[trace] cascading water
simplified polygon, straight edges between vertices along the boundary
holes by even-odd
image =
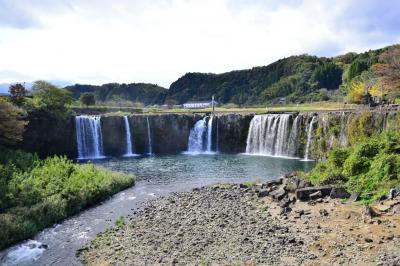
[[[103,151],[103,146],[100,116],[88,116],[82,115],[75,117],[76,129],[76,133],[78,152],[78,159],[97,159],[104,158]]]
[[[292,135],[289,128],[290,124],[290,114],[269,114],[265,115],[258,115],[254,116],[250,123],[249,131],[247,140],[246,153],[251,154],[255,154],[277,156],[292,156],[292,146],[288,144],[289,137]],[[298,136],[296,131],[295,135]]]
[[[207,117],[204,117],[204,118],[196,122],[194,126],[191,130],[189,135],[188,146],[188,153],[201,153],[203,150],[203,144],[204,136],[206,128],[206,121]]]
[[[147,140],[148,148],[147,150],[149,155],[153,154],[152,149],[152,145],[151,132],[150,128],[149,119],[150,118],[146,117],[147,123]]]
[[[211,152],[212,140],[212,130],[213,120],[213,116],[211,116],[208,121],[207,130],[207,147],[206,151],[209,152]]]
[[[307,141],[305,149],[305,153],[304,160],[309,160],[309,150],[311,146],[312,138],[313,129],[315,122],[316,124],[317,118],[316,116],[313,116],[311,120],[307,129]]]
[[[129,121],[127,116],[123,116],[124,120],[126,136],[126,152],[124,156],[127,157],[135,156],[135,154],[133,152],[131,136],[131,132],[129,124]]]
[[[191,130],[189,136],[188,145],[188,149],[187,154],[198,154],[205,153],[209,154],[212,153],[212,130],[213,116],[209,117],[206,117],[196,122],[194,126]]]

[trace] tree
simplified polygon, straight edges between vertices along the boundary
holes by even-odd
[[[82,93],[80,96],[80,100],[81,104],[88,106],[90,105],[94,105],[95,103],[95,97],[94,93],[86,92],[87,93]]]
[[[384,52],[379,56],[379,63],[374,65],[373,64],[373,69],[379,76],[383,91],[391,98],[395,98],[400,96],[400,45],[396,45],[391,47]]]
[[[329,62],[323,64],[315,69],[311,77],[312,81],[317,82],[318,89],[319,88],[326,88],[329,90],[334,89],[338,89],[340,84],[341,84],[342,78],[342,69],[334,63]]]
[[[23,110],[8,102],[4,100],[0,99],[0,144],[14,144],[19,141],[22,140],[22,136],[27,122],[23,120],[26,114]]]
[[[48,111],[53,112],[57,114],[62,114],[66,112],[68,105],[72,104],[73,100],[71,93],[67,90],[61,89],[54,85],[48,82],[44,81],[36,81],[33,86],[32,89],[34,93],[34,99],[39,105],[43,105]]]
[[[353,103],[361,103],[364,95],[365,95],[365,89],[366,91],[365,85],[363,82],[354,80],[356,81],[354,81],[351,82],[348,95],[349,101]]]
[[[9,92],[11,95],[11,99],[14,104],[19,105],[23,102],[23,98],[26,94],[27,91],[26,90],[24,85],[20,83],[16,83],[9,86]]]

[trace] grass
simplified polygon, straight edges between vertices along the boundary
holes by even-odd
[[[356,109],[358,105],[350,104],[344,105],[343,103],[337,102],[311,102],[313,103],[293,104],[274,104],[259,106],[237,107],[231,107],[223,106],[214,108],[216,113],[254,113],[259,114],[269,112],[289,112],[312,111],[334,111],[341,110]],[[154,115],[152,114],[175,113],[179,114],[196,113],[208,113],[212,112],[212,108],[196,109],[172,108],[173,109],[161,108],[144,108],[126,107],[104,106],[91,106],[86,109],[94,110],[97,109],[102,109],[108,115],[126,115],[132,113],[145,114]],[[85,109],[85,107],[78,107],[81,109]]]

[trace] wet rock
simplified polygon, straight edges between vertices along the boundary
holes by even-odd
[[[297,199],[304,201],[308,200],[310,199],[310,195],[317,192],[321,192],[321,197],[330,195],[332,188],[331,186],[320,186],[316,187],[309,187],[298,189],[296,191],[296,195]]]
[[[330,198],[334,199],[338,198],[339,199],[345,199],[350,197],[351,195],[343,188],[340,187],[336,188],[332,188],[332,190],[330,194]]]

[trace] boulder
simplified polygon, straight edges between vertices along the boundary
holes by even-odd
[[[291,202],[292,202],[289,196],[287,195],[280,201],[279,206],[282,208],[288,207]]]
[[[349,202],[354,202],[358,201],[360,197],[360,193],[358,192],[353,192],[353,194],[352,192],[348,201]]]
[[[270,196],[276,200],[281,200],[286,194],[286,192],[282,187],[278,189],[271,192],[270,195]]]
[[[282,179],[278,179],[276,180],[272,180],[268,181],[261,186],[264,188],[266,188],[276,186],[282,184]]]
[[[310,195],[316,193],[316,192],[320,192],[321,193],[320,197],[329,196],[331,192],[332,188],[333,187],[326,185],[328,186],[305,187],[307,188],[296,189],[296,194],[297,199],[304,201],[308,200],[310,199]],[[317,195],[318,194],[314,195],[317,196]]]
[[[270,194],[270,190],[268,189],[261,189],[260,191],[259,189],[258,196],[259,197],[265,197],[269,195]]]
[[[350,197],[350,193],[349,193],[343,188],[341,187],[337,187],[339,188],[332,188],[332,190],[330,194],[330,198],[334,199],[336,198],[341,199],[345,199]]]
[[[393,215],[396,214],[400,214],[400,204],[396,204],[398,205],[394,205],[392,209]]]
[[[315,200],[320,198],[322,197],[322,193],[321,191],[317,191],[309,195],[309,199],[311,200]]]

